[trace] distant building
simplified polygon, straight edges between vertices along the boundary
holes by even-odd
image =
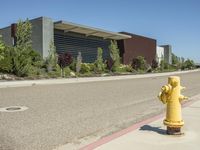
[[[159,46],[157,46],[156,49],[156,59],[159,64],[160,64],[161,61],[164,60],[164,48]]]
[[[163,45],[159,46],[164,48],[164,61],[169,64],[172,64],[172,46],[170,45]]]

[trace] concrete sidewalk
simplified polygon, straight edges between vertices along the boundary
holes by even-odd
[[[181,136],[172,136],[166,135],[165,131],[166,127],[163,125],[163,121],[164,117],[161,115],[155,117],[144,121],[134,125],[130,127],[112,135],[99,140],[81,149],[82,150],[93,150],[91,149],[100,150],[156,150],[167,150],[171,149],[182,150],[199,150],[200,142],[200,132],[199,128],[200,124],[200,94],[193,97],[190,102],[186,103],[182,113],[185,124],[182,130],[185,134]]]
[[[151,77],[166,76],[180,74],[190,73],[200,71],[200,69],[195,69],[197,70],[181,71],[172,72],[160,73],[145,74],[135,75],[126,75],[116,76],[98,77],[93,77],[77,78],[53,79],[48,79],[34,80],[16,81],[0,81],[0,88],[15,87],[23,87],[37,85],[46,85],[59,84],[76,83],[92,82],[103,81],[119,80],[128,79],[148,78]]]

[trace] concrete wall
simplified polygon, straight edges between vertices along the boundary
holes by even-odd
[[[158,63],[160,64],[161,60],[164,60],[164,48],[159,46],[157,46],[156,49],[156,54]]]
[[[12,46],[13,44],[13,40],[11,36],[11,27],[9,27],[11,26],[0,29],[0,35],[2,35],[2,39],[6,45]]]
[[[37,51],[43,56],[43,20],[41,16],[40,18],[38,18],[31,20],[30,21],[32,25],[32,34],[31,39],[32,37],[32,43],[33,49]]]
[[[43,57],[44,58],[48,56],[49,47],[51,42],[54,38],[53,39],[54,33],[54,25],[52,19],[45,17],[42,17],[38,18],[31,20],[30,21],[32,25],[32,43],[33,49],[34,49],[40,53]]]
[[[172,49],[171,45],[162,45],[159,47],[163,47],[164,49],[164,61],[168,63],[168,64],[172,64]]]
[[[42,31],[43,35],[43,57],[47,57],[49,53],[49,50],[50,44],[53,40],[54,42],[54,24],[52,20],[52,19],[44,17],[43,18],[43,33]]]
[[[40,17],[35,19],[30,20],[30,21],[32,25],[32,34],[31,39],[32,37],[32,43],[33,49],[39,52],[43,57],[44,58],[48,56],[49,47],[52,40],[53,42],[54,38],[54,26],[53,21],[49,18],[44,17]],[[13,45],[13,41],[11,35],[11,28],[10,26],[2,29],[0,29],[0,33],[2,36],[3,41],[8,45]]]

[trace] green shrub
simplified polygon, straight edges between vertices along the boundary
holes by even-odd
[[[133,72],[134,71],[131,65],[128,65],[120,64],[116,71],[117,72]]]
[[[76,73],[79,73],[81,69],[82,59],[81,52],[78,52],[78,54],[76,64]]]
[[[153,59],[151,64],[151,68],[155,70],[156,69],[157,69],[159,65],[157,60],[155,59]]]
[[[168,64],[168,63],[163,60],[161,60],[160,65],[160,69],[161,71],[168,70],[172,67]]]
[[[119,47],[118,49],[117,42],[115,41],[111,41],[111,43],[109,47],[110,55],[111,58],[113,62],[112,69],[112,71],[116,71],[120,64]]]
[[[61,70],[61,76],[64,77],[65,77],[65,73],[64,70],[67,66],[70,70],[69,66],[72,64],[73,60],[73,58],[71,54],[67,52],[66,52],[62,54],[59,54],[58,57],[58,65],[60,66]]]
[[[94,63],[87,63],[88,67],[89,65],[90,71],[91,72],[95,72],[95,69],[96,67]]]
[[[49,54],[46,59],[46,63],[45,61],[46,65],[47,71],[50,72],[56,69],[56,66],[58,62],[58,56],[56,52],[56,48],[53,41],[52,40],[49,46]]]
[[[181,69],[183,70],[188,69],[194,69],[195,68],[195,64],[193,60],[187,59],[182,65]]]
[[[5,44],[3,43],[1,35],[0,36],[0,60],[4,58],[5,46]]]
[[[76,66],[77,60],[75,59],[73,59],[71,65],[70,63],[69,67],[72,71],[76,72]]]
[[[71,69],[69,67],[65,67],[63,71],[64,71],[64,76],[65,76],[69,77],[71,72]]]
[[[17,40],[16,45],[11,53],[12,61],[13,64],[12,71],[15,75],[20,76],[27,76],[31,70],[32,62],[32,58],[31,54],[33,51],[31,43],[32,42],[31,39],[32,28],[31,24],[27,19],[25,22],[20,20],[17,24],[17,29],[16,36]]]
[[[102,56],[103,52],[102,48],[99,47],[97,51],[97,59],[94,64],[95,64],[95,72],[97,73],[101,73],[105,71],[105,65],[103,61],[103,57]]]
[[[42,68],[43,64],[44,66],[44,61],[42,57],[39,53],[40,52],[34,51],[36,50],[32,50],[30,51],[31,61],[32,61],[31,65],[38,68]]]
[[[91,69],[89,63],[83,63],[82,62],[81,67],[80,73],[85,74],[86,73],[90,73]]]
[[[3,50],[1,59],[0,60],[0,71],[2,72],[11,73],[12,72],[13,64],[12,66],[12,61],[11,52],[13,51],[13,47],[11,47],[5,46],[4,50]]]
[[[145,57],[139,56],[135,58],[133,58],[131,66],[132,66],[132,68],[138,71],[139,70],[143,70],[144,72],[147,68],[147,64],[145,59],[143,58]]]

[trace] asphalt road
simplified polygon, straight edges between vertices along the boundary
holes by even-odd
[[[7,88],[0,89],[0,107],[14,106],[16,105],[25,106],[29,108],[27,111],[11,113],[0,112],[0,150],[51,150],[61,145],[73,142],[77,143],[85,137],[90,136],[106,135],[110,134],[114,131],[127,127],[135,122],[153,115],[160,113],[164,107],[161,102],[157,99],[157,96],[161,86],[167,83],[167,76],[163,77],[158,77],[139,79],[133,79],[112,81],[108,81],[84,83],[79,83],[56,85],[37,85],[29,87]],[[184,93],[187,96],[193,96],[200,93],[200,72],[195,72],[193,73],[181,74],[182,85],[187,87]]]

